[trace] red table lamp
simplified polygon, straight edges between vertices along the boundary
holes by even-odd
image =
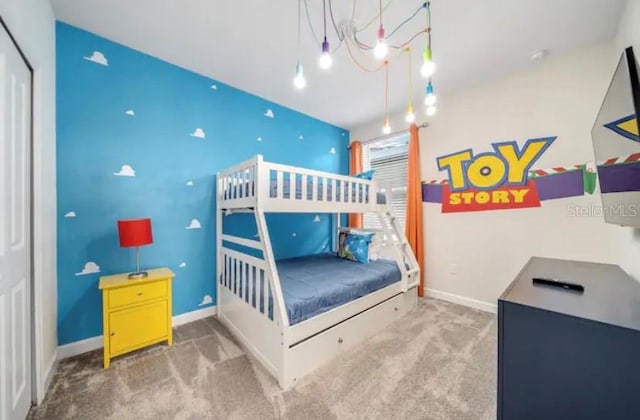
[[[118,220],[117,224],[118,228],[120,247],[136,247],[136,272],[129,274],[128,278],[135,279],[145,278],[149,273],[140,271],[139,254],[139,247],[153,243],[153,239],[151,225],[151,221],[148,217],[143,219]]]

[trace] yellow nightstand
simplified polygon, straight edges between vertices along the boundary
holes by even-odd
[[[148,270],[148,276],[142,279],[128,279],[128,273],[100,277],[99,288],[103,294],[104,356],[104,369],[108,368],[112,358],[165,340],[172,346],[172,336],[171,281],[175,274],[167,268]]]

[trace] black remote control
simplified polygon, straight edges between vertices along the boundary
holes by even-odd
[[[584,286],[575,283],[565,282],[560,281],[555,279],[543,278],[533,278],[532,281],[534,285],[542,285],[556,287],[561,288],[567,290],[571,290],[579,292],[584,292]]]

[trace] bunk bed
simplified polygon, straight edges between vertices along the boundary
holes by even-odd
[[[254,357],[277,379],[282,389],[288,389],[304,376],[404,315],[416,305],[419,279],[419,266],[404,235],[390,209],[389,189],[383,190],[375,181],[269,162],[260,155],[218,173],[216,218],[217,228],[217,309],[219,319]],[[341,213],[376,213],[382,229],[375,231],[374,241],[384,257],[365,265],[340,259],[333,254],[322,254],[275,261],[265,215],[272,212],[289,213],[330,213],[334,215],[336,232],[345,228],[340,226]],[[235,213],[254,213],[258,233],[256,240],[223,233],[224,216]],[[333,245],[337,249],[337,233]]]

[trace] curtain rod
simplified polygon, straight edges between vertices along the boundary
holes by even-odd
[[[374,142],[379,141],[397,136],[401,134],[408,133],[410,129],[405,129],[407,130],[402,130],[398,131],[385,135],[366,140],[359,142],[363,145]],[[429,126],[430,125],[426,122],[416,126],[418,129],[425,128]],[[350,146],[348,146],[347,149],[350,149]]]

